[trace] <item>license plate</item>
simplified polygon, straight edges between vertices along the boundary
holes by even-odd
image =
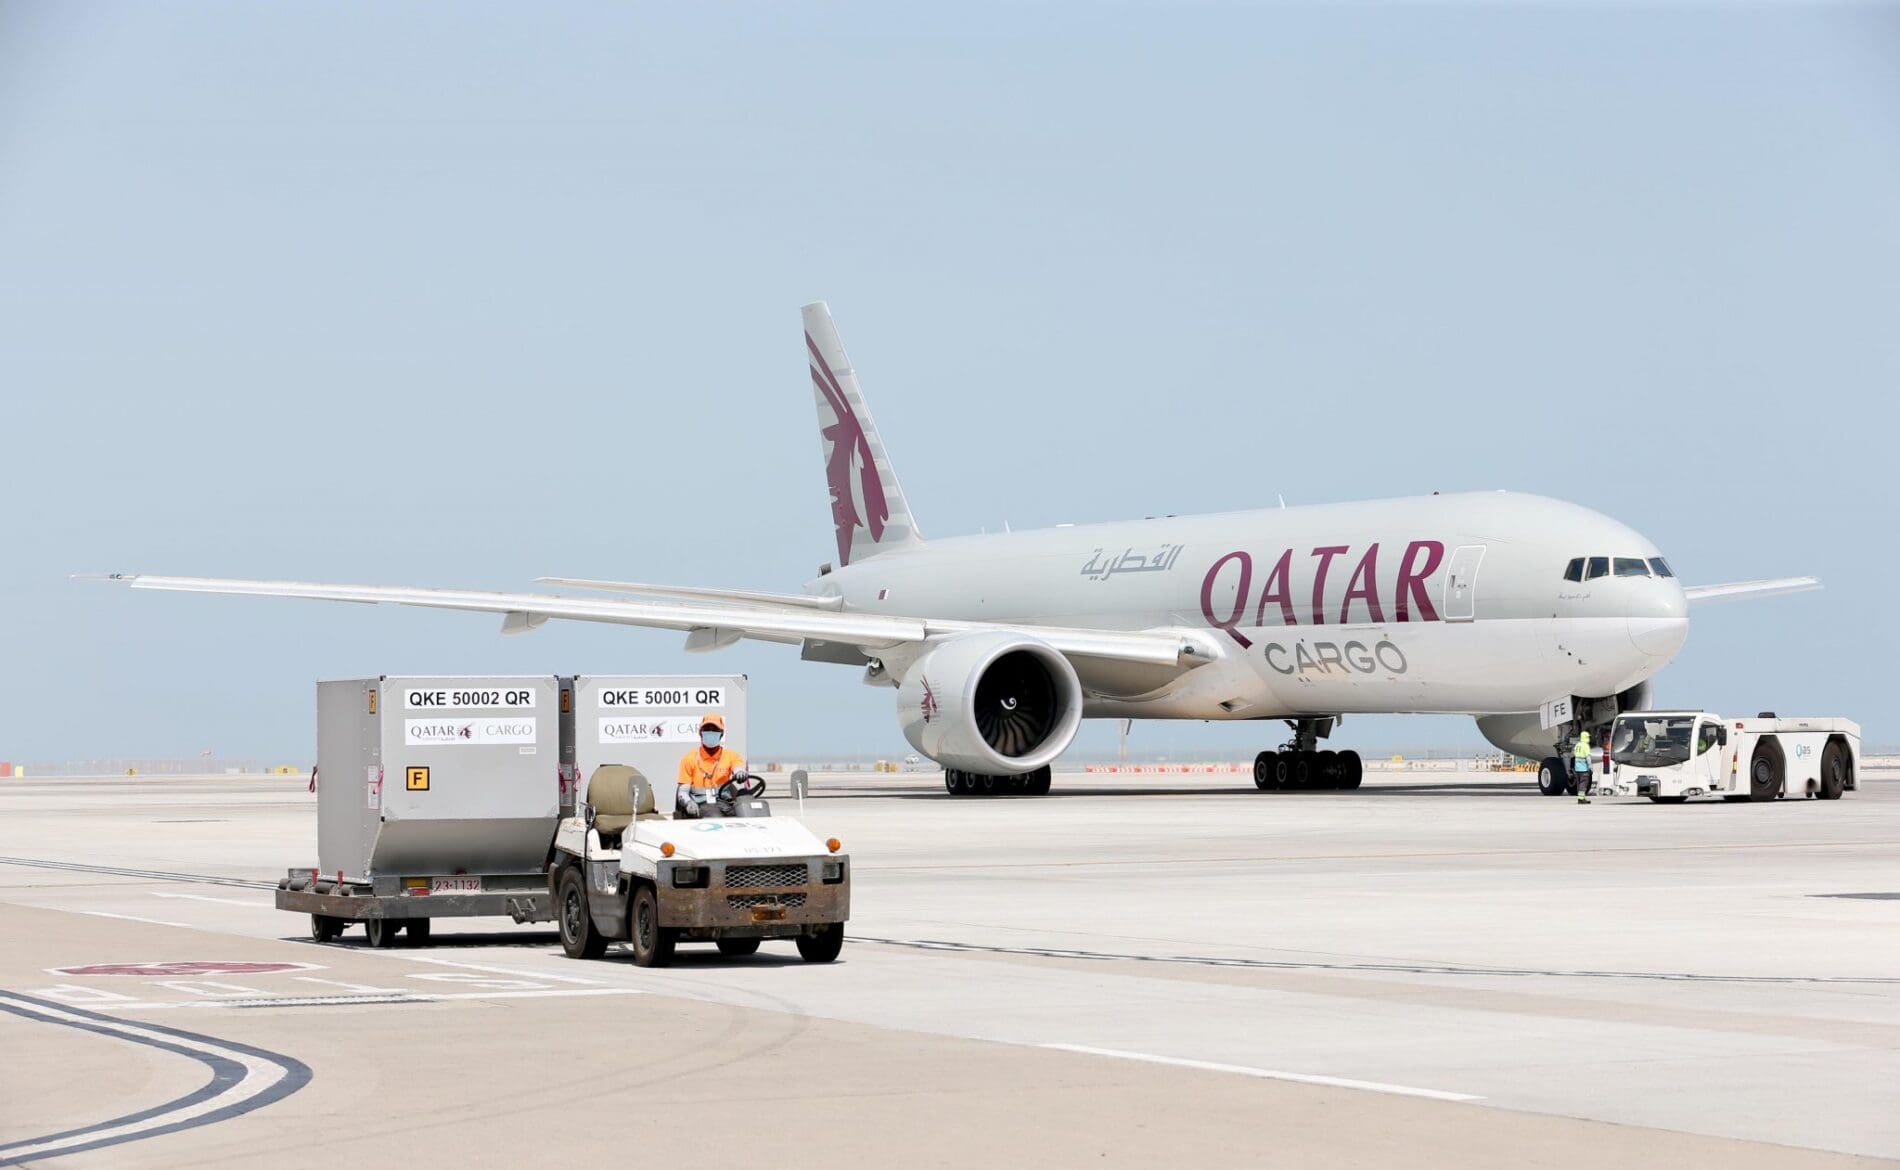
[[[761,906],[752,908],[751,917],[754,922],[773,921],[784,920],[786,913],[783,908]]]
[[[482,887],[481,878],[477,876],[456,876],[452,877],[438,877],[430,879],[430,890],[431,894],[456,893],[479,893]]]

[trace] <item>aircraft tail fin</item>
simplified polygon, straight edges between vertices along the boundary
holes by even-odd
[[[819,426],[837,544],[838,567],[842,567],[896,547],[917,543],[921,538],[883,444],[868,411],[855,374],[824,302],[815,302],[802,308],[808,364],[815,391]]]

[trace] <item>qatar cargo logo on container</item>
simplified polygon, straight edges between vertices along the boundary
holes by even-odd
[[[698,717],[679,717],[632,719],[621,716],[603,716],[598,721],[598,742],[605,744],[680,743],[697,743],[699,738]]]
[[[480,719],[405,719],[405,745],[411,747],[483,745],[531,745],[537,743],[537,729],[535,721],[515,718],[484,718]]]

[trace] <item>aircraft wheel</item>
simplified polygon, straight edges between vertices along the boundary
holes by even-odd
[[[1750,779],[1750,800],[1757,802],[1772,801],[1780,795],[1783,786],[1785,762],[1778,741],[1766,740],[1757,746],[1751,762]]]
[[[564,952],[572,959],[597,959],[605,953],[606,939],[594,928],[583,876],[579,868],[571,865],[564,868],[557,886],[557,921]]]
[[[946,769],[944,773],[944,783],[947,794],[952,797],[961,796],[960,783],[957,771],[953,769]]]
[[[1287,787],[1303,789],[1312,786],[1315,769],[1314,752],[1293,752],[1293,759],[1287,778]]]
[[[635,963],[643,967],[664,967],[670,965],[675,954],[676,936],[672,930],[661,926],[656,894],[652,886],[642,883],[635,894],[629,924]]]
[[[1052,784],[1052,767],[1045,766],[1025,777],[1026,783],[1025,791],[1028,795],[1039,796],[1044,796],[1049,794]]]
[[[1338,786],[1343,789],[1352,790],[1360,788],[1363,778],[1363,763],[1360,754],[1355,751],[1340,752],[1340,776]]]
[[[1835,800],[1840,798],[1846,786],[1846,768],[1847,752],[1839,741],[1830,741],[1825,745],[1821,761],[1818,797],[1825,800]]]
[[[1538,775],[1538,788],[1541,794],[1547,796],[1559,796],[1565,794],[1568,789],[1562,762],[1559,758],[1554,756],[1544,759],[1540,765]]]
[[[721,938],[715,942],[721,955],[732,957],[745,957],[756,953],[759,949],[761,941],[758,937],[750,938]]]
[[[1332,750],[1322,750],[1316,753],[1316,766],[1315,777],[1317,787],[1324,789],[1337,789],[1340,785],[1340,775],[1339,752]]]
[[[983,774],[976,778],[978,794],[985,797],[992,797],[998,794],[999,778],[989,774]]]
[[[1262,751],[1256,757],[1253,768],[1253,777],[1256,788],[1262,791],[1272,791],[1279,788],[1280,780],[1277,767],[1278,763],[1278,752]]]
[[[333,941],[343,933],[347,925],[345,920],[334,916],[318,914],[311,914],[311,936],[315,942],[324,943]]]
[[[385,918],[369,918],[364,921],[370,947],[377,949],[387,949],[394,946],[401,928],[399,923]]]

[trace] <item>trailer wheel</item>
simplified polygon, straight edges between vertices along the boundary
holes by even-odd
[[[1687,801],[1687,795],[1676,795],[1672,796],[1652,796],[1649,798],[1651,802],[1661,804],[1681,804]]]
[[[722,955],[730,957],[741,957],[753,955],[759,950],[761,940],[755,937],[750,938],[721,938],[716,941],[717,948]]]
[[[584,879],[577,867],[570,865],[563,868],[558,884],[556,908],[559,931],[564,951],[570,959],[598,959],[605,953],[607,940],[593,925]]]
[[[652,886],[642,883],[635,893],[629,921],[632,947],[636,964],[643,967],[664,967],[670,965],[675,951],[676,937],[672,931],[661,926],[656,894]]]
[[[1763,740],[1757,747],[1751,760],[1750,781],[1750,800],[1757,802],[1773,801],[1781,794],[1784,780],[1784,758],[1777,739],[1769,738]]]
[[[1847,772],[1847,752],[1839,740],[1830,740],[1824,747],[1820,767],[1819,798],[1826,800],[1835,800],[1840,798],[1846,786]]]
[[[408,920],[404,928],[408,946],[429,946],[431,937],[431,920],[427,918],[416,918]]]
[[[311,914],[311,936],[317,943],[327,943],[339,938],[346,928],[347,923],[342,919],[334,916],[319,914]]]
[[[841,952],[844,936],[844,923],[831,923],[815,934],[799,936],[796,940],[797,950],[804,961],[816,963],[829,963],[836,959]]]
[[[401,928],[400,923],[386,918],[373,917],[365,920],[364,923],[370,947],[377,949],[387,949],[394,946]]]
[[[1538,776],[1538,789],[1541,794],[1547,796],[1560,796],[1565,794],[1568,788],[1561,760],[1555,756],[1544,759],[1540,766]]]

